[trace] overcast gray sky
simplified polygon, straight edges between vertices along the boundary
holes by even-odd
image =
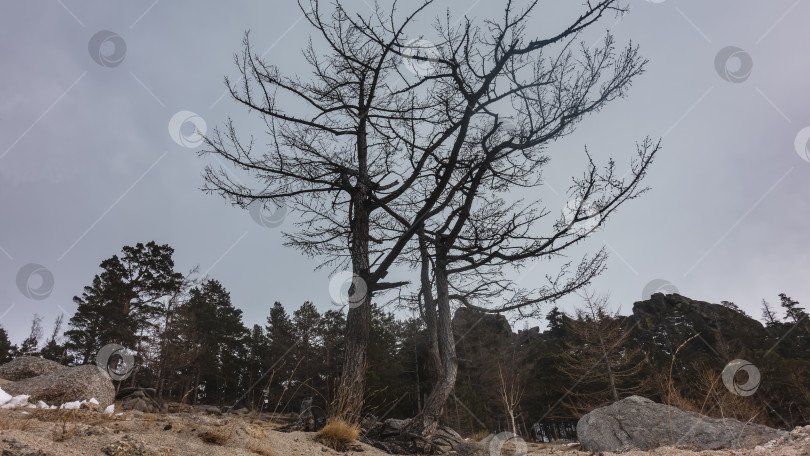
[[[187,122],[173,138],[171,120],[181,110],[193,113],[210,129],[231,115],[239,122],[247,113],[224,95],[223,76],[235,74],[231,55],[239,49],[244,30],[251,29],[254,46],[287,73],[306,73],[299,50],[311,32],[294,1],[213,2],[157,0],[122,2],[58,0],[0,2],[0,298],[0,322],[17,344],[27,333],[32,314],[44,315],[46,332],[58,313],[74,314],[73,299],[99,270],[97,265],[126,245],[153,240],[173,246],[178,270],[185,271],[196,265],[226,286],[249,324],[263,322],[272,301],[279,300],[291,311],[310,299],[323,311],[331,305],[327,272],[312,272],[317,263],[281,245],[281,230],[291,228],[290,217],[277,228],[262,227],[245,212],[199,190],[204,159],[197,158],[195,145],[181,140],[194,129]],[[644,136],[663,137],[664,148],[647,180],[653,191],[624,207],[575,254],[607,245],[611,255],[609,270],[594,283],[594,291],[611,293],[613,305],[628,313],[651,280],[664,279],[686,296],[707,301],[731,300],[758,318],[761,298],[777,301],[780,291],[810,305],[810,257],[807,252],[810,175],[810,77],[810,2],[798,0],[629,0],[630,13],[619,20],[609,16],[582,38],[595,41],[609,28],[620,44],[633,40],[650,61],[647,72],[636,80],[629,97],[586,119],[573,135],[555,144],[543,199],[553,206],[565,204],[564,191],[571,176],[581,172],[585,144],[600,160],[612,155],[622,163]],[[581,2],[543,1],[527,33],[543,37],[559,30],[576,12]],[[480,19],[500,14],[502,0],[440,0],[436,8]],[[521,285],[538,284],[549,270],[543,263],[527,272]],[[426,20],[410,32],[430,39],[430,24]],[[577,300],[570,297],[560,307],[569,311]],[[358,12],[368,7],[360,0],[352,3]]]

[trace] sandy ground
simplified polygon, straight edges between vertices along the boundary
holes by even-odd
[[[200,413],[154,414],[141,414],[128,412],[115,416],[87,410],[0,410],[0,448],[2,456],[59,456],[96,455],[121,456],[192,456],[259,455],[272,456],[319,455],[349,455],[382,456],[384,452],[360,443],[346,453],[340,453],[315,442],[315,434],[302,432],[284,433],[272,430],[280,424],[248,416],[212,416]],[[627,452],[625,456],[653,455],[658,456],[725,456],[736,455],[785,456],[810,455],[810,426],[793,433],[783,441],[748,450],[733,450],[694,452],[662,448],[654,452]],[[529,443],[528,455],[545,456],[589,456],[593,453],[567,449],[561,446]],[[502,455],[512,454],[509,448],[503,448]]]

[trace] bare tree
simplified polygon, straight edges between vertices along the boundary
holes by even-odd
[[[511,427],[511,432],[516,436],[520,435],[516,422],[516,417],[519,413],[518,410],[523,394],[522,386],[518,377],[514,370],[510,373],[505,374],[503,367],[500,363],[498,366],[499,386],[499,396],[505,412],[510,421]]]
[[[606,176],[591,168],[591,177],[579,184],[581,200],[572,208],[573,219],[558,228],[558,234],[512,245],[542,214],[523,208],[512,225],[502,223],[490,231],[504,240],[471,236],[482,189],[499,191],[539,180],[538,168],[547,161],[543,151],[548,142],[570,133],[578,120],[622,95],[644,64],[632,46],[616,53],[611,36],[594,49],[583,48],[575,59],[572,49],[579,33],[611,11],[621,12],[617,0],[588,3],[583,14],[558,33],[547,38],[524,38],[528,15],[538,6],[536,1],[519,11],[508,1],[501,22],[488,21],[478,25],[465,18],[454,24],[449,14],[434,23],[439,42],[427,48],[406,40],[417,17],[425,15],[434,0],[425,0],[403,15],[395,4],[385,12],[378,5],[366,16],[349,12],[339,0],[326,7],[316,0],[299,5],[325,51],[310,41],[303,54],[314,75],[308,80],[286,75],[252,51],[248,36],[236,63],[241,73],[238,82],[226,81],[233,99],[263,117],[270,138],[268,150],[254,150],[255,139],[240,137],[232,120],[208,138],[209,151],[253,179],[248,184],[223,167],[206,167],[206,188],[245,208],[253,204],[285,205],[296,211],[298,231],[285,233],[288,244],[323,260],[321,265],[337,269],[350,265],[357,280],[350,290],[352,305],[347,315],[345,360],[339,391],[347,416],[357,416],[362,409],[372,296],[407,283],[383,281],[393,267],[403,261],[417,265],[423,249],[431,250],[427,277],[436,289],[436,301],[423,292],[428,314],[437,313],[428,330],[436,333],[433,363],[443,382],[438,395],[426,403],[423,414],[431,424],[418,433],[430,437],[454,376],[455,357],[449,324],[450,274],[479,274],[486,266],[494,270],[541,255],[554,256],[578,238],[570,227],[596,216],[605,217],[620,203],[633,196],[656,147],[646,141],[629,185],[614,175],[612,163]],[[568,279],[531,296],[519,290],[501,310],[525,308],[579,288],[603,268],[604,252],[591,258]],[[511,100],[516,120],[508,122],[495,107]],[[411,75],[401,70],[403,59],[428,70]],[[483,213],[491,220],[499,215],[494,197]],[[493,281],[486,291],[471,291],[473,296],[494,295],[499,285]],[[466,240],[469,259],[458,254],[457,240]],[[450,271],[451,263],[474,262]],[[613,197],[603,201],[596,197],[606,191]],[[594,214],[590,207],[598,200],[602,202]],[[451,219],[435,221],[449,212]],[[426,289],[423,273],[421,289]]]
[[[576,310],[576,319],[566,318],[566,325],[573,337],[568,341],[562,370],[571,380],[575,386],[566,392],[566,402],[575,414],[579,414],[617,400],[624,396],[637,392],[642,385],[626,380],[636,378],[643,367],[643,355],[639,347],[633,347],[628,342],[632,329],[625,318],[617,312],[613,313],[608,310],[608,300],[606,296],[597,296],[587,291],[584,295],[585,303],[583,308]]]

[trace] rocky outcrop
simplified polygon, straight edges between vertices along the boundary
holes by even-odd
[[[663,446],[672,446],[697,450],[749,448],[784,436],[787,432],[760,425],[743,423],[737,420],[710,418],[702,415],[661,404],[639,396],[632,396],[605,407],[595,409],[581,418],[577,425],[577,435],[583,450],[620,452],[633,449],[648,450]]]
[[[9,383],[2,385],[2,389],[12,396],[23,395],[30,395],[29,402],[43,401],[50,405],[60,405],[64,403],[76,401],[87,401],[94,397],[103,409],[114,403],[115,392],[111,379],[95,365],[86,365],[75,367],[68,367],[52,373]]]
[[[28,356],[21,356],[7,363],[0,365],[0,378],[11,381],[17,381],[52,373],[66,368],[66,367],[54,361],[36,357]]]

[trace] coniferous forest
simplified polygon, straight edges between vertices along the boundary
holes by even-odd
[[[480,314],[460,307],[452,320],[459,362],[458,376],[441,421],[465,434],[495,429],[512,431],[512,419],[520,434],[542,441],[573,437],[577,419],[589,411],[635,393],[714,416],[737,417],[783,428],[810,423],[810,391],[805,380],[810,374],[810,332],[804,307],[782,293],[775,305],[763,300],[763,324],[742,312],[734,303],[709,304],[674,295],[656,295],[635,304],[630,316],[610,312],[606,297],[584,295],[580,307],[571,316],[552,306],[546,316],[547,329],[531,328],[513,329],[505,316]],[[39,356],[68,365],[91,363],[101,346],[118,343],[129,348],[135,359],[133,374],[117,386],[151,387],[160,401],[221,406],[280,413],[298,413],[302,402],[311,397],[314,409],[324,415],[332,402],[341,373],[346,311],[338,307],[320,313],[311,301],[297,307],[267,302],[267,321],[248,326],[226,288],[215,279],[175,271],[172,247],[151,242],[127,247],[100,263],[100,271],[75,301],[78,310],[66,321],[57,318],[51,333],[44,335],[42,318],[34,316],[30,335],[18,346],[10,343],[4,331],[0,332],[0,363],[21,355]],[[408,418],[418,413],[431,388],[425,329],[419,318],[404,318],[376,303],[371,306],[372,323],[364,414],[389,418]],[[728,360],[736,358],[753,359],[768,381],[761,385],[762,402],[753,403],[729,392],[716,379]]]

